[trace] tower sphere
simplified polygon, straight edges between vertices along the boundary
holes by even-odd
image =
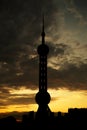
[[[49,52],[49,47],[45,44],[41,44],[40,46],[39,44],[37,51],[39,55],[47,55]]]
[[[37,104],[48,104],[49,103],[51,98],[49,93],[47,92],[41,92],[39,91],[36,95],[35,99],[36,99]]]

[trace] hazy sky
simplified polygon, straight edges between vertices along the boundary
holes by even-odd
[[[41,44],[42,15],[44,11],[45,23],[46,43],[49,47],[50,51],[48,57],[48,89],[50,93],[52,98],[50,106],[53,111],[61,110],[66,111],[68,107],[87,107],[87,1],[85,0],[0,0],[0,111],[11,111],[16,110],[20,111],[29,110],[36,110],[35,101],[34,97],[38,89],[38,60],[39,58],[37,52],[37,48],[39,44]]]

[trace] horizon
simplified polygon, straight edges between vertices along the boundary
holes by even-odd
[[[8,112],[0,113],[0,119],[11,117],[15,118],[17,122],[21,122],[23,119],[24,114],[25,115],[27,116],[30,114],[28,113],[34,112],[34,116],[35,118],[35,113],[37,113],[37,111],[25,111],[21,112],[15,111],[11,111],[13,112]],[[64,115],[71,113],[69,111],[72,110],[73,110],[73,112],[77,110],[77,111],[80,110],[80,111],[83,110],[87,110],[87,108],[68,108],[68,110],[67,112],[58,111],[56,112],[51,111],[53,114],[54,112],[54,117],[57,117],[60,112],[62,116],[66,116]]]
[[[86,99],[87,101],[86,97],[86,93],[84,96],[85,91],[72,91],[65,89],[61,89],[57,90],[53,89],[48,89],[49,94],[50,92],[51,100],[49,104],[48,104],[51,111],[56,112],[60,111],[63,112],[68,112],[68,109],[71,108],[87,108],[86,104],[85,106]],[[38,89],[36,90],[29,90],[28,88],[26,89],[22,87],[21,89],[17,90],[10,91],[13,96],[13,99],[15,99],[14,95],[16,94],[16,96],[19,96],[20,94],[20,97],[25,96],[29,96],[27,95],[32,94],[33,96],[32,104],[28,104],[28,100],[27,103],[25,105],[19,104],[20,105],[16,104],[18,105],[13,105],[14,103],[13,101],[13,104],[1,109],[0,111],[3,113],[4,112],[9,112],[16,111],[20,112],[25,111],[37,111],[38,107],[38,105],[35,100],[35,96],[38,91]],[[60,97],[60,100],[57,99]],[[11,97],[12,99],[12,96]]]

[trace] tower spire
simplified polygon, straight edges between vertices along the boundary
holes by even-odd
[[[42,40],[42,44],[46,43],[45,42],[45,37],[44,24],[44,15],[43,13],[42,25],[42,34],[41,32]]]

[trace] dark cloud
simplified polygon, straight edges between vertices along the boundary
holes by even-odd
[[[11,94],[10,91],[8,95],[8,93],[4,93],[4,92],[0,94],[0,105],[1,107],[0,108],[4,107],[8,105],[21,105],[34,104],[35,102],[35,97],[34,99],[35,95],[36,94]],[[4,98],[4,102],[3,100]],[[10,89],[11,91],[11,88]]]
[[[63,43],[55,44],[51,43],[47,44],[49,45],[49,49],[50,49],[49,53],[49,57],[56,56],[54,57],[58,56],[62,56],[67,55],[72,51],[70,46]]]
[[[65,65],[66,67],[62,69],[57,71],[55,70],[53,71],[50,67],[48,72],[49,76],[48,74],[49,78],[49,87],[53,87],[53,85],[55,89],[57,89],[61,87],[62,88],[64,87],[69,89],[70,90],[87,90],[87,64],[81,64],[79,67],[74,64],[69,64]]]
[[[73,27],[74,26],[75,26],[76,29],[78,26],[78,31],[80,27],[82,25],[83,25],[87,26],[87,21],[86,23],[87,19],[87,13],[86,15],[87,9],[87,1],[83,0],[84,1],[80,0],[66,0],[66,10],[68,11],[68,15],[66,12],[66,20],[68,24],[71,24],[69,25]],[[73,29],[75,28],[72,28],[72,30]]]
[[[10,98],[5,101],[7,102],[3,102],[3,100],[0,104],[0,108],[3,109],[7,108],[6,107],[6,106],[13,105],[25,105],[29,104],[27,105],[31,104],[35,104],[36,103],[34,97],[28,98],[30,97],[23,97],[17,98],[18,97],[11,99]]]
[[[87,1],[83,0],[84,1],[80,0],[73,0],[73,1],[78,8],[83,12],[83,10],[85,14],[87,10]]]
[[[55,12],[54,7],[53,1],[51,0],[50,3],[45,0],[42,0],[40,3],[40,0],[35,1],[33,0],[25,0],[27,1],[21,0],[10,1],[8,0],[3,2],[1,12],[1,19],[0,23],[1,33],[2,38],[1,41],[5,43],[3,44],[9,44],[9,41],[12,45],[14,41],[15,44],[29,43],[27,44],[35,44],[34,41],[39,34],[36,32],[40,31],[40,27],[39,27],[41,23],[41,16],[44,10],[45,14],[46,12],[46,17],[49,17],[49,24],[52,22],[51,17],[54,13]]]
[[[46,14],[46,23],[45,28],[46,28],[51,25],[53,16],[54,16],[56,8],[55,8],[53,0],[49,1],[51,2],[44,0],[40,1],[40,0],[35,1],[33,0],[12,0],[14,1],[8,0],[1,0],[0,9],[0,84],[3,85],[16,85],[30,84],[35,81],[32,77],[31,79],[32,72],[30,71],[37,66],[37,60],[34,59],[34,60],[29,59],[29,57],[33,55],[37,55],[35,50],[38,44],[37,42],[39,37],[40,37],[41,31],[42,13]],[[33,71],[33,76],[34,74],[37,78],[36,72],[34,73]]]
[[[52,32],[54,35],[54,33],[56,29],[56,25],[59,23],[55,20],[58,19],[55,15],[59,12],[61,15],[60,11],[64,11],[65,7],[66,7],[66,3],[70,2],[69,3],[67,6],[68,10],[78,14],[77,10],[73,10],[77,8],[82,10],[84,6],[84,11],[86,10],[86,6],[87,2],[77,1],[79,0],[73,1],[75,0],[69,2],[69,1],[65,0],[64,2],[59,0],[50,0],[50,2],[46,0],[41,0],[43,1],[37,0],[38,1],[32,0],[1,0],[0,5],[0,89],[2,89],[4,85],[8,88],[12,87],[17,89],[18,88],[23,85],[27,86],[32,89],[36,89],[38,85],[38,57],[36,49],[39,44],[39,40],[41,33],[42,15],[43,11],[45,15],[45,30],[49,32],[49,28],[51,28],[50,33],[52,37]],[[67,87],[68,84],[70,90],[70,88],[78,89],[76,88],[82,89],[86,89],[84,84],[87,84],[86,79],[86,64],[81,64],[78,68],[77,66],[73,64],[73,60],[70,64],[70,58],[68,61],[66,57],[72,54],[72,49],[69,45],[62,43],[56,44],[51,42],[46,43],[48,44],[50,49],[49,56],[48,58],[52,57],[56,57],[63,58],[63,62],[62,60],[64,66],[62,70],[56,70],[52,68],[47,69],[49,74],[50,74],[49,79],[49,86],[55,88],[55,86],[59,88],[59,86],[63,86]],[[61,17],[64,18],[67,23],[72,21],[67,16],[68,22],[67,21],[65,16]],[[56,38],[56,39],[60,40],[59,34]],[[85,87],[81,88],[81,83]],[[79,85],[79,87],[76,86],[76,82],[78,86]],[[52,31],[53,27],[55,30]],[[56,65],[59,64],[57,61]],[[68,65],[67,69],[63,69],[67,67]],[[5,90],[3,89],[3,91],[7,91]]]
[[[32,82],[34,85],[37,85],[38,81],[38,62],[37,58],[31,59],[30,60],[25,57],[25,60],[21,61],[18,67],[16,64],[16,66],[12,65],[14,66],[9,66],[9,70],[3,73],[4,72],[0,73],[1,79],[0,83],[3,87],[3,85],[10,86],[14,86],[12,87],[17,86],[19,86],[20,88],[21,85],[32,86]],[[19,70],[18,68],[19,66]]]
[[[28,95],[24,94],[26,95],[21,95],[19,98],[19,94],[17,98],[17,96],[14,98],[13,94],[10,99],[9,97],[8,103],[10,103],[8,105],[12,104],[15,105],[23,105],[32,104],[36,103],[34,97],[36,96],[33,94]],[[12,99],[12,97],[13,97],[13,98]]]

